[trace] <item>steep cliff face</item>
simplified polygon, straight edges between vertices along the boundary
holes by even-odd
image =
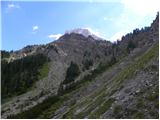
[[[136,29],[122,38],[122,40],[117,42],[116,44],[96,38],[89,34],[90,35],[85,36],[76,32],[70,32],[65,34],[56,41],[53,42],[46,45],[27,47],[21,50],[11,54],[11,56],[17,59],[25,57],[24,54],[27,56],[41,53],[50,58],[48,75],[35,82],[35,83],[31,90],[18,96],[13,97],[9,101],[2,104],[2,117],[5,118],[74,118],[158,118],[159,102],[158,98],[159,94],[158,87],[158,70],[159,60],[158,56],[159,40],[159,14],[151,25],[151,27],[147,27],[140,30]],[[71,67],[71,63],[78,65],[78,74],[75,73],[75,67]],[[69,75],[69,79],[65,78]],[[71,71],[70,73],[66,71]],[[63,81],[67,80],[67,82]]]

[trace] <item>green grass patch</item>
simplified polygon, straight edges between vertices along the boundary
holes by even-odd
[[[49,65],[50,64],[46,63],[39,69],[40,76],[39,74],[38,79],[41,79],[47,76],[49,72]]]
[[[157,94],[159,93],[155,94],[157,93],[154,93],[150,94],[147,98],[149,101],[153,101],[158,100],[159,95]]]
[[[139,98],[137,101],[136,107],[138,108],[136,109],[140,109],[145,107],[145,104],[142,98]]]
[[[73,117],[74,111],[75,110],[74,107],[71,107],[69,111],[68,112],[64,114],[62,118],[65,119],[71,119]]]
[[[103,99],[104,95],[105,97],[104,93],[100,93],[102,94],[100,95],[96,98],[95,99],[94,101],[91,97],[90,99],[90,97],[85,99],[84,101],[77,104],[73,106],[72,107],[67,113],[66,113],[64,118],[68,118],[66,119],[72,118],[81,119],[88,115],[94,108],[95,110],[95,106],[96,107],[104,101],[104,97]],[[75,115],[75,110],[80,109],[82,109],[84,107],[86,108],[84,110],[80,112]]]
[[[126,111],[126,115],[128,118],[129,119],[133,119],[133,115],[137,113],[138,112],[137,108],[128,108],[124,111]]]
[[[90,114],[92,110],[93,110],[98,106],[105,101],[105,96],[106,96],[105,92],[100,93],[102,94],[96,95],[98,96],[94,99],[93,97],[91,102],[87,104],[87,106],[84,111],[83,111],[76,115],[76,119],[77,118],[81,119]]]
[[[60,97],[58,101],[53,104],[47,109],[46,109],[36,118],[43,119],[49,119],[54,116],[54,112],[63,105],[64,101],[69,98],[67,97],[69,96],[64,96]]]
[[[115,105],[113,111],[114,117],[117,119],[119,119],[123,117],[123,109],[121,105]]]
[[[115,105],[114,108],[113,113],[115,114],[119,113],[123,111],[123,109],[121,105]]]
[[[115,100],[116,99],[111,98],[109,99],[99,106],[99,108],[94,111],[94,112],[89,115],[89,118],[92,119],[96,119],[100,117],[100,115],[101,115],[107,111],[111,106],[112,104]]]
[[[72,108],[65,114],[64,118],[79,118],[79,119],[83,118],[89,114],[91,114],[89,113],[93,110],[99,105],[106,100],[103,98],[108,95],[105,94],[106,89],[105,85],[103,86],[91,94],[85,98],[84,99],[82,102],[75,104],[77,105],[72,106]],[[75,115],[74,116],[75,110],[83,108],[85,107],[84,111],[81,112]]]
[[[133,119],[144,119],[145,118],[144,113],[140,112],[136,112],[138,113],[135,113],[133,117],[135,118]]]
[[[155,45],[150,49],[142,56],[136,61],[132,64],[127,67],[116,76],[115,79],[117,84],[121,84],[123,81],[124,80],[131,77],[132,76],[133,76],[136,70],[143,69],[146,64],[147,63],[153,58],[157,56],[158,56],[158,52],[159,48],[158,44]]]
[[[50,106],[54,104],[60,100],[61,99],[57,96],[52,96],[50,97],[49,97],[46,99],[41,103],[40,103],[37,105],[33,107],[28,110],[26,110],[18,114],[14,115],[12,115],[8,116],[8,119],[35,119],[36,118],[43,113],[43,111],[49,108],[50,108]]]

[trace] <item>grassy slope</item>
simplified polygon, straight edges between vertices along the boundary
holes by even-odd
[[[124,69],[117,75],[115,77],[112,81],[113,81],[112,86],[111,84],[112,89],[113,90],[109,92],[109,91],[106,92],[112,93],[108,95],[111,95],[120,89],[118,89],[119,87],[117,86],[120,86],[123,81],[130,78],[134,75],[137,70],[139,70],[143,69],[148,62],[155,57],[158,56],[158,50],[159,46],[157,45],[155,45],[155,46],[151,48],[151,49],[132,64],[128,66]],[[106,106],[102,105],[106,102],[102,103],[98,109],[89,115],[90,118],[99,118],[101,114],[103,114],[106,110],[107,112],[108,106],[105,111],[104,108]]]
[[[102,86],[101,89],[103,90],[99,90],[99,92],[96,92],[93,96],[96,98],[97,96],[105,93],[106,95],[105,97],[110,96],[121,88],[120,86],[123,81],[133,76],[135,72],[135,71],[143,69],[146,64],[152,59],[157,56],[158,56],[158,48],[159,48],[158,44],[156,44],[150,49],[142,56],[140,56],[138,60],[137,60],[132,64],[128,66],[119,73],[114,77],[111,84],[107,84],[108,87],[113,89],[110,90],[112,91],[107,90],[107,89],[103,91],[104,88],[108,88],[105,85],[103,89]],[[74,113],[72,112],[74,111],[79,108],[75,107],[77,106],[81,106],[81,103],[77,103],[80,105],[74,105],[74,107],[70,109],[66,115],[66,118],[75,118],[73,117],[80,118],[84,118],[87,114],[89,114],[89,118],[99,118],[101,114],[102,114],[110,107],[103,106],[106,104],[108,104],[108,100],[105,100],[104,102],[100,102],[99,103],[99,99],[100,101],[104,99],[104,96],[100,96],[100,98],[98,99],[92,100],[90,97],[86,98],[86,102],[83,101],[83,107],[85,102],[86,103],[87,109],[86,109],[75,116]],[[93,108],[95,108],[98,107],[95,111],[92,112]],[[84,112],[86,115],[83,115]],[[102,104],[97,104],[100,103]],[[72,113],[73,113],[74,114],[70,114]]]
[[[158,56],[158,50],[159,46],[157,45],[155,45],[150,49],[142,56],[140,56],[138,60],[137,60],[132,64],[128,66],[117,74],[112,80],[112,83],[105,83],[104,86],[103,86],[93,93],[79,102],[77,103],[74,102],[70,108],[67,113],[65,113],[63,117],[66,118],[84,118],[87,116],[90,118],[99,118],[101,114],[103,114],[111,105],[114,101],[114,99],[110,98],[109,97],[114,93],[120,89],[121,89],[121,86],[120,86],[123,81],[133,76],[136,70],[140,70],[152,59],[157,56]],[[71,94],[70,93],[70,92],[58,98],[58,100],[53,102],[54,103],[50,102],[50,104],[46,103],[45,102],[38,105],[39,107],[36,107],[36,106],[33,108],[20,114],[10,117],[12,118],[29,118],[27,113],[30,111],[31,112],[35,111],[37,108],[40,112],[36,114],[38,115],[31,117],[34,118],[51,118],[56,110],[62,106],[64,102],[64,101],[68,100]],[[81,109],[79,108],[84,109],[75,115],[75,111],[79,109]],[[48,102],[49,101],[51,101],[55,98],[49,98]],[[76,90],[77,90],[80,88],[78,87]],[[45,107],[40,107],[43,105]],[[67,96],[68,97],[63,97],[63,96]],[[110,99],[106,99],[106,97],[108,98]]]
[[[47,76],[49,71],[49,63],[45,63],[39,70],[40,76],[39,74],[38,78],[41,79]]]

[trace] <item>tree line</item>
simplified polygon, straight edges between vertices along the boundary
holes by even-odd
[[[40,75],[39,69],[47,62],[50,60],[44,55],[42,54],[35,54],[37,55],[32,55],[24,57],[25,58],[18,59],[8,63],[6,60],[1,61],[1,84],[2,90],[1,94],[2,96],[2,100],[8,97],[15,96],[13,95],[18,95],[23,93],[34,84],[33,83],[38,80],[38,76]]]

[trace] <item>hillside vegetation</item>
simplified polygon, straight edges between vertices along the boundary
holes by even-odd
[[[46,45],[32,46],[27,47],[15,52],[4,52],[3,55],[2,66],[2,118],[33,119],[49,118],[55,119],[59,118],[64,119],[101,119],[143,119],[159,119],[159,39],[159,12],[150,27],[145,27],[141,29],[136,29],[122,37],[121,41],[113,43],[99,39],[96,39],[91,36],[86,37],[81,34],[72,33],[63,35],[56,41],[54,41]]]
[[[19,95],[25,92],[30,88],[31,88],[36,81],[43,78],[43,77],[47,76],[48,70],[49,72],[48,65],[48,58],[42,54],[38,54],[36,55],[28,56],[21,59],[14,60],[13,62],[8,62],[4,60],[2,62],[2,82],[1,80],[2,86],[2,101],[4,101],[3,99],[17,95]]]

